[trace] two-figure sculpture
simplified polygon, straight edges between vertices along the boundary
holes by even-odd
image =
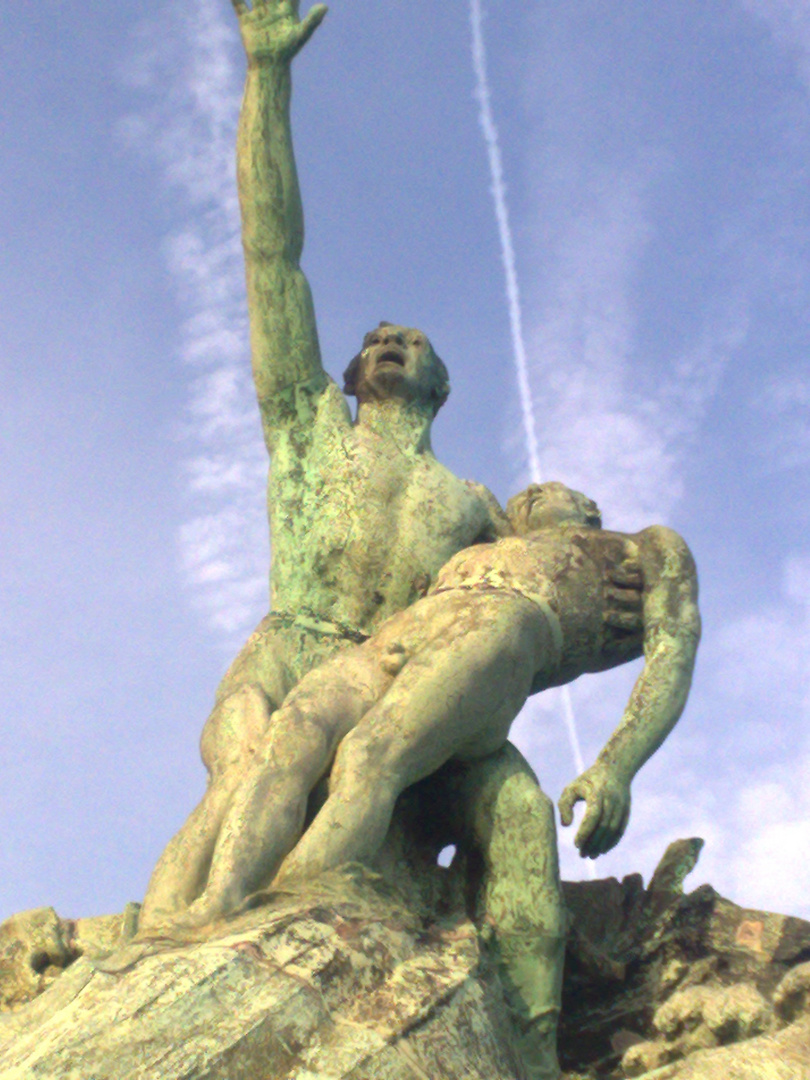
[[[570,824],[575,801],[587,801],[576,842],[582,854],[593,858],[615,846],[628,824],[631,779],[678,721],[688,693],[699,634],[695,565],[680,536],[660,526],[632,535],[603,531],[595,503],[558,483],[532,485],[502,509],[484,486],[458,479],[436,460],[430,447],[430,425],[449,392],[448,372],[421,331],[385,323],[369,333],[346,371],[343,393],[322,367],[311,292],[300,267],[304,224],[290,127],[291,63],[327,13],[320,4],[299,22],[296,0],[254,0],[253,9],[234,1],[248,63],[237,153],[253,371],[270,463],[268,505],[272,542],[271,609],[224,677],[202,736],[202,755],[210,778],[203,799],[158,860],[141,913],[140,938],[212,923],[236,911],[258,890],[311,878],[349,862],[371,862],[385,838],[401,792],[430,775],[447,776],[449,840],[475,849],[483,868],[474,910],[492,938],[529,1074],[537,1080],[558,1076],[555,1047],[566,925],[558,868],[553,807],[524,758],[507,740],[511,723],[530,694],[645,655],[645,662],[621,722],[592,767],[566,788],[559,803],[564,824]],[[328,795],[304,831],[313,793],[328,778]],[[358,399],[353,420],[344,394]]]

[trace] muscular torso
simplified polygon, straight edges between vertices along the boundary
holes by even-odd
[[[437,578],[434,592],[450,589],[491,590],[517,593],[536,603],[541,618],[550,613],[558,621],[562,639],[562,650],[558,670],[541,672],[544,686],[561,684],[583,673],[599,671],[636,658],[642,654],[643,638],[641,631],[618,637],[607,630],[605,620],[611,572],[629,564],[637,565],[639,553],[635,537],[582,526],[570,525],[545,529],[526,538],[509,537],[460,552],[443,567]]]
[[[268,496],[272,543],[272,608],[280,612],[309,612],[370,634],[390,615],[408,606],[426,592],[442,566],[459,550],[494,536],[489,509],[476,486],[460,480],[440,464],[430,452],[397,445],[395,441],[351,423],[343,395],[331,382],[313,403],[310,423],[293,426],[277,443],[271,467]]]

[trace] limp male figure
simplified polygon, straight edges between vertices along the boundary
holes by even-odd
[[[323,369],[310,288],[299,264],[303,243],[303,213],[293,153],[289,114],[291,61],[321,21],[327,9],[318,4],[300,23],[292,0],[256,0],[252,9],[235,2],[249,65],[238,131],[237,164],[250,319],[252,366],[266,444],[271,457],[267,501],[272,539],[271,610],[226,673],[202,737],[202,754],[210,780],[203,800],[165,850],[150,881],[141,916],[141,931],[168,921],[202,892],[220,827],[240,775],[258,751],[272,713],[302,676],[337,650],[369,637],[383,621],[426,593],[441,566],[458,550],[512,531],[495,498],[483,486],[458,479],[433,456],[430,441],[431,422],[449,393],[447,371],[422,331],[386,323],[365,335],[362,349],[346,370],[344,392],[357,398],[357,417],[353,421],[344,394]]]

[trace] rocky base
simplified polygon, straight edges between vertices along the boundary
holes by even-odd
[[[524,1080],[524,1072],[497,976],[476,929],[461,912],[429,919],[379,875],[355,867],[296,892],[270,894],[263,906],[229,921],[203,939],[133,943],[137,905],[118,916],[69,922],[47,907],[16,916],[0,926],[0,1075],[6,1080],[148,1080],[460,1080]],[[701,841],[678,841],[668,851],[646,890],[639,876],[565,885],[571,917],[559,1045],[568,1080],[808,1080],[810,1076],[810,925],[802,920],[739,908],[705,885],[685,896],[681,883],[697,859]]]
[[[644,1076],[650,1080],[809,1080],[810,1076],[810,922],[740,907],[719,896],[708,884],[684,896],[682,880],[693,869],[703,842],[692,838],[671,844],[646,890],[639,875],[593,882],[565,883],[566,900],[573,917],[567,952],[559,1044],[562,1064],[574,1075],[605,1080]]]
[[[412,1080],[416,1077],[512,1080],[521,1074],[500,987],[479,946],[476,928],[467,920],[426,926],[372,875],[361,873],[327,878],[305,893],[276,895],[267,906],[222,925],[222,932],[203,941],[131,943],[104,959],[79,958],[31,1004],[6,1013],[0,1021],[0,1074],[7,1080],[87,1078],[113,1080],[143,1078],[217,1080],[312,1080],[323,1077],[357,1080]]]

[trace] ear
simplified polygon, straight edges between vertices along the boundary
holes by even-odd
[[[356,396],[356,390],[357,378],[361,361],[362,353],[358,353],[351,361],[344,372],[343,379],[344,379],[343,392],[349,396]]]
[[[433,404],[434,417],[446,401],[450,392],[449,374],[445,364],[438,355],[434,352],[434,357],[437,362],[438,378],[431,392],[431,397]]]
[[[449,381],[445,380],[432,390],[431,397],[433,405],[434,417],[446,401],[450,392],[450,386]]]

